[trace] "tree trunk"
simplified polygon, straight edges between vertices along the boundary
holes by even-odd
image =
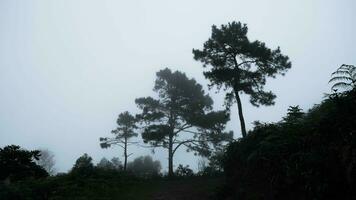
[[[168,176],[171,177],[174,175],[173,168],[173,134],[170,134],[169,139],[168,157]]]
[[[127,157],[128,159],[127,152],[127,138],[125,137],[124,152],[124,171],[126,171],[127,167]]]
[[[241,132],[243,137],[246,137],[247,134],[246,131],[245,123],[243,115],[242,108],[241,100],[239,96],[238,91],[235,90],[235,97],[237,102],[238,110],[239,117],[241,128]]]

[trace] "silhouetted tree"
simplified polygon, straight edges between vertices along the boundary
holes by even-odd
[[[118,157],[114,157],[111,159],[111,163],[113,164],[114,169],[120,170],[124,169],[123,168],[122,164]]]
[[[330,84],[330,82],[334,82],[334,83],[331,89],[335,91],[336,92],[341,89],[348,90],[350,90],[356,87],[356,67],[353,65],[349,65],[343,64],[334,72],[332,73],[332,77],[329,81]]]
[[[84,176],[90,175],[93,172],[94,166],[92,162],[92,158],[87,154],[85,152],[85,154],[77,159],[73,167],[71,172],[75,174],[76,174]]]
[[[131,162],[128,163],[128,170],[132,171],[134,174],[142,176],[153,175],[158,175],[161,169],[161,165],[160,161],[156,160],[155,162],[152,158],[153,157],[146,155],[148,156],[141,156],[137,158],[136,158]]]
[[[287,110],[287,116],[282,119],[287,122],[292,122],[302,118],[303,114],[304,116],[304,112],[302,112],[302,110],[298,105],[296,106],[289,106],[289,108]]]
[[[192,150],[202,155],[209,155],[209,143],[218,146],[222,142],[232,138],[232,132],[228,133],[223,132],[226,123],[229,119],[229,114],[225,111],[212,111],[213,100],[204,91],[201,85],[197,83],[194,79],[189,79],[185,74],[178,71],[173,72],[167,68],[158,72],[154,87],[154,91],[158,93],[158,99],[150,97],[136,99],[136,103],[142,112],[138,117],[143,124],[144,129],[142,136],[145,143],[149,143],[155,147],[162,147],[168,149],[168,165],[169,175],[173,176],[173,157],[178,148],[182,146],[187,146],[188,150]],[[178,136],[184,132],[186,136],[182,138]]]
[[[40,151],[36,150],[32,151],[25,150],[20,148],[20,146],[14,145],[10,145],[0,149],[0,180],[15,181],[24,179],[29,178],[39,178],[48,176],[48,173],[41,166],[37,165],[35,161],[39,159],[40,155]]]
[[[181,164],[180,163],[176,170],[176,172],[175,172],[177,176],[183,176],[187,177],[195,175],[194,174],[193,170],[189,168],[189,165],[184,166]]]
[[[42,149],[41,151],[40,149],[40,154],[39,158],[36,162],[36,163],[44,168],[50,175],[54,175],[56,170],[54,167],[55,165],[54,155],[53,152],[52,152],[47,149]]]
[[[103,158],[98,162],[96,166],[97,168],[106,169],[115,169],[115,168],[112,162],[110,161],[104,157],[105,158]]]
[[[204,43],[203,50],[193,49],[194,59],[203,63],[203,67],[211,66],[210,70],[204,72],[205,77],[210,80],[211,84],[217,86],[219,90],[222,86],[226,92],[226,104],[229,108],[234,101],[234,97],[237,103],[242,135],[244,138],[246,135],[246,131],[242,108],[241,100],[239,94],[244,93],[250,96],[250,101],[253,106],[266,105],[273,105],[276,97],[271,91],[264,91],[264,87],[267,77],[275,78],[276,74],[283,74],[292,66],[288,57],[281,54],[280,48],[273,50],[269,49],[264,43],[257,40],[252,42],[248,39],[247,35],[248,29],[246,25],[239,22],[232,22],[219,28],[214,25],[212,27],[212,34],[210,39]]]
[[[107,148],[111,146],[112,145],[117,145],[124,149],[124,170],[126,170],[127,162],[127,158],[131,155],[127,153],[128,147],[128,145],[132,144],[135,142],[130,142],[129,139],[138,135],[135,131],[137,127],[135,123],[136,123],[136,118],[126,111],[126,112],[119,114],[119,116],[117,120],[117,123],[118,127],[114,130],[110,131],[115,135],[111,138],[100,138],[100,144],[102,148]]]

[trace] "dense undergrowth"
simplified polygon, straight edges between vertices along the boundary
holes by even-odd
[[[220,199],[351,199],[355,198],[356,157],[356,89],[340,94],[334,94],[320,104],[315,106],[305,114],[297,107],[293,107],[282,121],[277,123],[257,123],[254,129],[248,133],[247,137],[238,140],[230,144],[225,155],[224,167],[227,179],[224,189],[219,194]]]

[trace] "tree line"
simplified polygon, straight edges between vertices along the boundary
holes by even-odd
[[[137,184],[146,173],[154,173],[161,169],[160,163],[149,157],[140,157],[128,162],[131,155],[129,145],[135,145],[155,148],[160,147],[167,149],[168,161],[168,174],[171,180],[173,175],[192,177],[195,173],[187,166],[180,165],[173,171],[174,158],[178,149],[184,148],[209,159],[209,167],[202,163],[203,169],[202,175],[210,174],[215,168],[224,172],[224,183],[218,190],[216,199],[354,199],[355,193],[356,162],[355,158],[356,136],[356,69],[354,65],[344,64],[331,74],[332,93],[327,95],[322,102],[305,112],[297,105],[289,107],[286,115],[279,122],[267,123],[255,121],[253,130],[246,130],[240,95],[245,94],[250,97],[250,103],[255,106],[266,105],[273,105],[276,95],[264,89],[268,78],[274,78],[278,75],[283,75],[292,67],[288,57],[282,54],[280,48],[270,49],[263,42],[249,40],[247,36],[248,30],[247,25],[239,22],[234,22],[219,26],[212,26],[211,36],[204,44],[202,49],[193,49],[194,59],[202,63],[205,70],[204,75],[210,82],[209,89],[215,88],[225,94],[225,108],[221,110],[213,110],[213,99],[203,90],[203,86],[182,72],[166,68],[157,72],[153,90],[155,95],[134,99],[140,112],[132,114],[127,111],[120,113],[117,120],[117,128],[111,131],[112,137],[100,137],[100,147],[105,148],[118,145],[123,151],[123,164],[117,159],[110,160],[102,159],[95,167],[90,156],[85,154],[78,159],[69,173],[45,179],[49,175],[39,161],[41,151],[28,151],[12,144],[0,149],[0,179],[5,183],[0,183],[0,194],[16,199],[23,199],[17,191],[24,188],[34,196],[42,195],[40,199],[48,199],[48,196],[59,197],[57,192],[61,190],[63,199],[77,198],[80,190],[89,197],[93,194],[90,188],[96,188],[101,192],[117,184],[122,188],[131,183]],[[232,131],[226,131],[226,123],[230,120],[231,107],[236,102],[242,137],[234,139]],[[35,186],[29,189],[20,182],[25,176]],[[144,144],[134,138],[141,135]],[[128,171],[133,171],[137,175],[132,177]],[[20,184],[12,187],[12,181]],[[102,196],[109,197],[103,192]]]
[[[274,78],[277,74],[283,75],[292,66],[288,57],[282,54],[279,48],[272,50],[261,41],[250,41],[247,36],[248,29],[246,24],[239,22],[232,22],[220,27],[212,26],[212,35],[204,44],[202,50],[193,49],[194,59],[201,62],[204,68],[209,68],[203,75],[211,82],[210,86],[217,86],[218,89],[222,88],[226,93],[225,99],[226,109],[218,111],[213,111],[213,100],[202,88],[202,86],[193,79],[188,78],[184,73],[166,68],[157,72],[153,91],[157,93],[157,97],[146,97],[138,98],[134,101],[142,112],[134,116],[127,112],[121,113],[117,120],[118,128],[112,131],[113,137],[100,138],[101,147],[106,148],[112,145],[117,145],[123,148],[125,164],[129,155],[127,151],[129,145],[134,143],[128,140],[138,135],[136,130],[140,129],[143,141],[154,147],[161,147],[167,149],[168,155],[168,175],[173,176],[173,159],[176,152],[180,147],[186,147],[188,151],[192,151],[202,156],[211,157],[213,153],[222,149],[222,145],[233,140],[233,131],[225,131],[225,127],[229,119],[231,105],[236,101],[237,104],[242,136],[246,137],[245,121],[243,115],[240,94],[244,93],[250,96],[250,101],[253,106],[266,105],[273,105],[276,97],[271,91],[264,91],[264,86],[268,77]]]

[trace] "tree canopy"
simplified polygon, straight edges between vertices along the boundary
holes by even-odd
[[[89,155],[85,153],[80,157],[77,159],[73,167],[72,168],[71,173],[73,173],[82,176],[88,176],[93,173],[94,166],[92,162],[93,159]]]
[[[39,178],[49,176],[45,169],[38,165],[34,162],[39,159],[40,155],[40,151],[36,150],[32,151],[25,150],[20,148],[20,146],[14,145],[10,145],[0,149],[0,180],[16,181],[28,178]]]
[[[159,160],[156,160],[154,161],[151,156],[139,156],[141,157],[136,158],[131,162],[128,163],[128,170],[139,176],[147,176],[158,175],[160,172],[161,168],[161,164]]]
[[[124,149],[124,170],[126,170],[127,162],[127,158],[131,155],[127,153],[128,148],[128,144],[129,145],[133,143],[129,141],[130,138],[135,137],[138,135],[135,131],[136,128],[137,130],[136,122],[136,118],[127,111],[122,113],[118,115],[117,123],[118,127],[110,132],[115,135],[113,136],[115,137],[107,138],[109,137],[104,138],[100,138],[100,144],[102,148],[107,148],[111,146],[112,145],[117,145]]]
[[[194,59],[203,63],[203,67],[210,68],[204,74],[206,78],[210,80],[211,86],[215,85],[219,89],[223,87],[226,91],[226,102],[229,107],[234,101],[234,96],[238,106],[239,115],[241,126],[242,136],[246,136],[245,122],[243,117],[241,101],[238,93],[244,93],[250,96],[250,101],[253,106],[266,105],[273,105],[276,95],[269,91],[265,91],[264,88],[268,76],[274,78],[278,74],[284,75],[287,70],[292,67],[288,57],[282,54],[280,48],[273,50],[267,47],[264,43],[257,40],[251,42],[247,36],[248,30],[247,25],[240,22],[232,22],[219,28],[213,24],[211,37],[205,42],[202,50],[197,49],[193,49]]]
[[[166,68],[157,72],[157,76],[153,90],[158,94],[158,98],[146,97],[136,99],[136,103],[143,113],[137,115],[143,126],[143,130],[142,137],[145,143],[149,143],[155,147],[162,147],[168,149],[169,167],[169,175],[173,175],[173,156],[179,147],[184,146],[188,149],[202,155],[209,155],[209,143],[216,147],[220,145],[222,141],[228,140],[232,138],[232,133],[227,133],[223,132],[226,124],[229,119],[229,114],[225,111],[213,111],[213,100],[204,91],[201,85],[197,83],[194,79],[190,79],[183,73],[178,71],[172,72],[170,69]],[[184,133],[185,137],[178,137]]]

